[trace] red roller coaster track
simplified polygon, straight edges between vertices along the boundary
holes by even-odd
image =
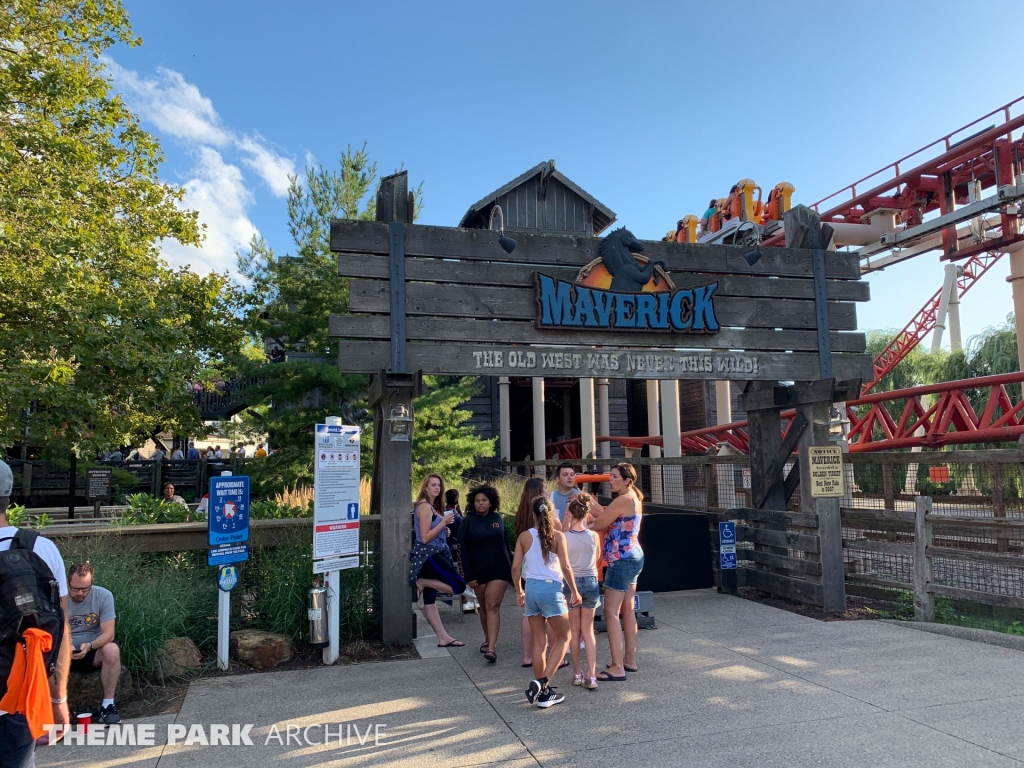
[[[1024,397],[1015,402],[1007,391],[1007,385],[1024,384],[1024,372],[942,383],[868,395],[846,403],[850,427],[848,438],[851,452],[879,451],[915,447],[936,448],[959,444],[1014,442],[1024,434]],[[726,443],[745,455],[749,450],[749,439],[746,420],[682,433],[681,443],[682,453],[703,454],[722,443]],[[580,459],[581,441],[577,439],[547,445],[547,458]],[[661,437],[622,437],[602,436],[597,441],[618,443],[632,451],[646,445],[662,445]],[[975,411],[968,393],[973,390],[984,395],[980,412]],[[786,430],[796,412],[790,409],[781,414]]]

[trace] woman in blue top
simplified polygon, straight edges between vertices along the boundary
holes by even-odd
[[[430,474],[424,478],[414,509],[414,527],[417,541],[425,545],[437,539],[446,546],[444,553],[432,555],[422,564],[416,585],[422,592],[424,607],[422,612],[437,636],[439,647],[460,647],[465,644],[446,633],[436,606],[436,599],[439,592],[460,595],[466,590],[466,582],[459,574],[447,553],[446,541],[448,524],[452,522],[454,515],[444,511],[444,481],[438,474]]]

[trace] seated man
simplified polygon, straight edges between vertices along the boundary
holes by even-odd
[[[100,706],[99,717],[104,724],[116,724],[122,722],[114,704],[114,697],[121,670],[119,647],[113,641],[115,630],[115,616],[113,593],[103,587],[94,585],[94,568],[86,562],[73,565],[68,574],[68,585],[70,600],[68,604],[68,621],[71,635],[72,651],[71,672],[90,673],[99,670],[104,697]]]
[[[169,503],[176,503],[187,506],[187,502],[179,495],[175,494],[175,487],[172,483],[168,482],[163,484],[162,489],[162,501]]]

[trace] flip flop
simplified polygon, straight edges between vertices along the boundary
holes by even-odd
[[[624,670],[628,673],[638,673],[638,668],[634,667],[630,667],[623,665]],[[607,664],[605,669],[611,669],[611,664]]]
[[[451,642],[444,644],[438,644],[437,648],[438,647],[446,648],[451,647],[464,647],[465,644],[461,641],[457,640],[452,640]]]
[[[557,669],[561,669],[567,667],[570,663],[570,659],[563,659],[563,661],[557,668]]]
[[[521,667],[524,668],[532,668],[533,665],[532,662],[530,663],[525,663],[521,664]]]
[[[623,682],[627,680],[627,675],[619,676],[615,676],[611,675],[606,671],[601,671],[596,678],[599,682]]]

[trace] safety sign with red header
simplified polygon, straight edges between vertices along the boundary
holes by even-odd
[[[315,451],[314,525],[313,559],[319,560],[357,554],[359,550],[360,480],[360,427],[316,424]]]

